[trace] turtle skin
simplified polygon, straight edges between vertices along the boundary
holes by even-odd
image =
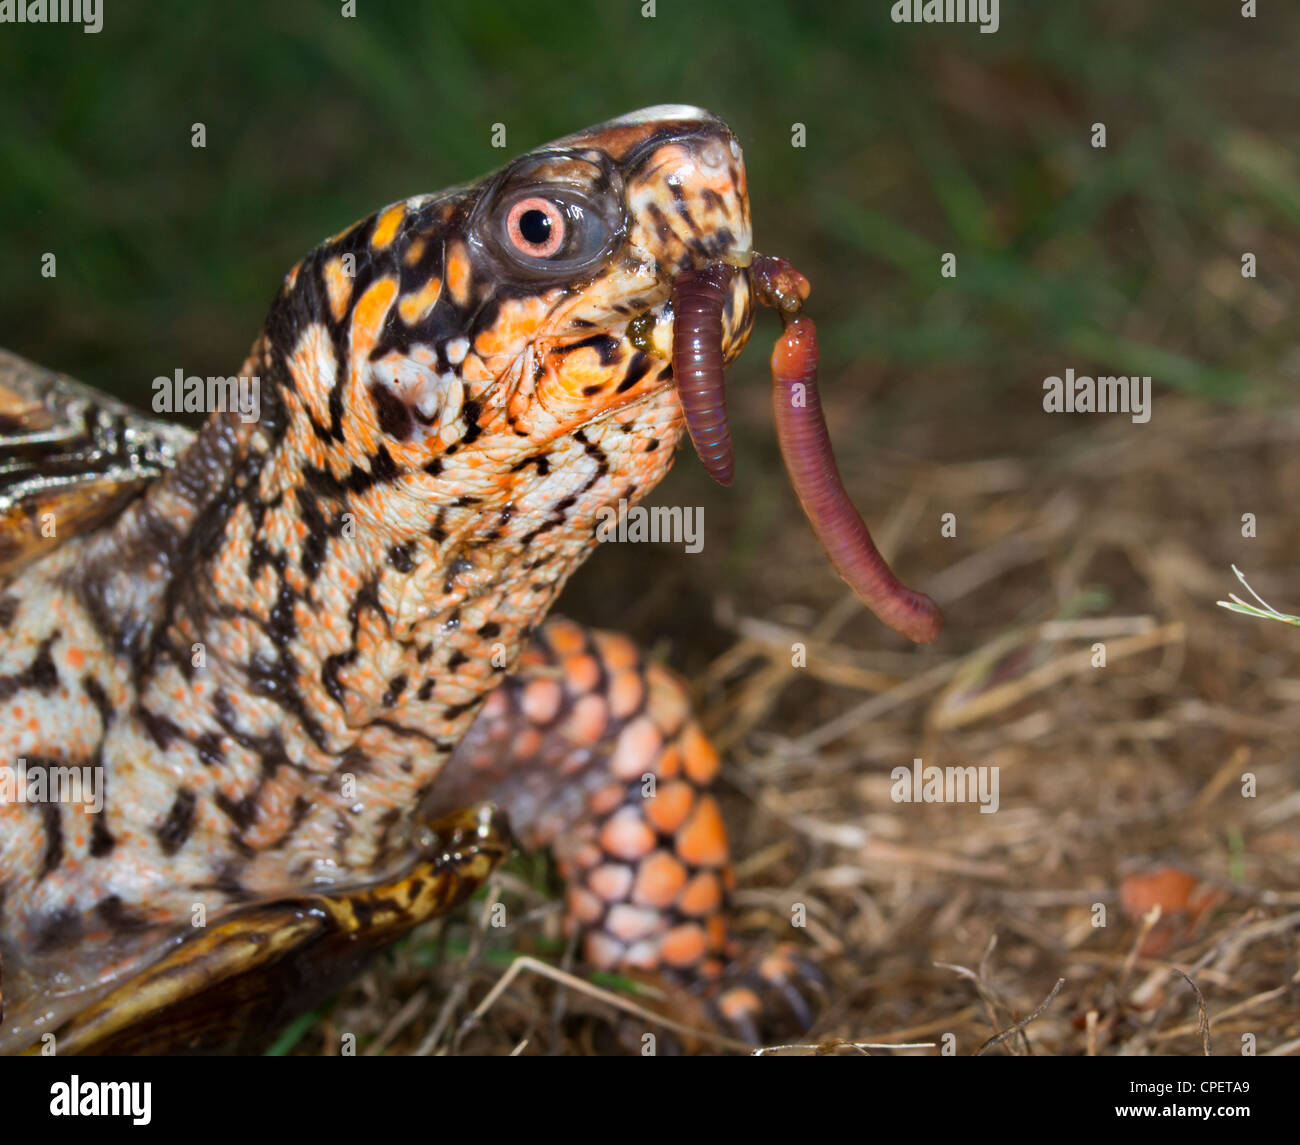
[[[69,772],[100,784],[101,803],[0,801],[0,1052],[23,1052],[53,1031],[59,1052],[240,1050],[249,1012],[286,1017],[346,980],[366,954],[467,895],[504,848],[494,828],[465,866],[430,857],[429,828],[486,801],[502,809],[524,846],[554,848],[570,881],[566,918],[591,966],[662,975],[747,1037],[762,1036],[769,1009],[801,1024],[820,983],[791,960],[744,953],[727,929],[731,853],[713,787],[719,759],[693,719],[685,686],[623,638],[545,617],[569,576],[594,550],[603,513],[639,502],[667,472],[684,426],[671,366],[673,281],[686,270],[753,258],[741,148],[723,121],[694,107],[666,106],[632,114],[544,146],[469,186],[394,202],[323,243],[288,272],[239,376],[260,381],[258,416],[215,409],[197,433],[126,409],[110,398],[15,358],[0,360],[0,751],[50,783]],[[739,355],[753,326],[754,288],[744,272],[727,285],[718,340],[725,363]],[[198,906],[210,929],[196,937],[188,923]]]

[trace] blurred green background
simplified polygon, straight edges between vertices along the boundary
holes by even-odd
[[[745,144],[758,248],[788,257],[811,278],[822,337],[824,389],[841,462],[854,495],[900,496],[889,454],[949,463],[1041,446],[1052,435],[1088,432],[1098,421],[1042,416],[1041,379],[1064,371],[1152,374],[1157,394],[1192,393],[1213,402],[1282,403],[1300,378],[1295,316],[1300,264],[1300,90],[1295,61],[1300,5],[1265,0],[1255,20],[1224,0],[1002,2],[1000,27],[892,24],[889,0],[659,0],[650,19],[641,0],[547,3],[542,0],[359,2],[351,19],[337,0],[172,5],[106,0],[104,31],[91,36],[72,26],[0,26],[0,345],[140,401],[158,373],[228,374],[240,364],[284,272],[319,240],[385,203],[471,179],[539,143],[644,104],[696,102],[726,117]],[[796,516],[775,452],[764,373],[776,323],[769,315],[729,379],[740,479],[731,493],[715,488],[685,459],[655,497],[708,509],[711,557],[686,559],[672,546],[614,547],[582,575],[584,618],[658,635],[673,617],[688,640],[700,632],[719,586],[748,583]],[[939,276],[941,253],[957,254],[958,278]],[[1244,251],[1258,255],[1259,278],[1241,278]],[[45,251],[58,255],[58,278],[39,275]],[[489,146],[494,122],[507,125],[507,149]],[[1107,125],[1107,149],[1089,145],[1094,122]],[[206,124],[207,148],[191,147],[193,123]],[[806,125],[806,147],[792,147],[792,124]]]
[[[893,25],[888,2],[658,0],[654,18],[642,17],[643,0],[588,3],[491,0],[469,4],[359,0],[352,20],[337,0],[169,5],[108,0],[100,35],[61,25],[0,28],[0,288],[0,343],[122,393],[142,393],[163,368],[225,374],[240,363],[282,273],[320,239],[390,200],[464,181],[545,140],[641,105],[668,101],[704,104],[729,120],[746,146],[759,247],[789,256],[813,278],[830,361],[866,359],[906,367],[959,364],[984,398],[1022,384],[1021,361],[1152,373],[1162,383],[1222,397],[1294,382],[1300,370],[1290,331],[1300,223],[1300,92],[1294,60],[1300,9],[1270,0],[1253,21],[1228,2],[1003,3],[998,34],[980,34],[975,26]],[[1247,289],[1236,268],[1243,249],[1260,255],[1260,281]],[[938,277],[940,252],[958,253],[958,280]],[[1092,122],[1108,124],[1108,150],[1088,146]],[[489,147],[492,123],[508,125],[507,151]],[[58,279],[39,277],[43,252],[58,255]],[[207,125],[207,149],[190,147],[191,123]],[[807,125],[807,148],[791,147],[793,122]]]

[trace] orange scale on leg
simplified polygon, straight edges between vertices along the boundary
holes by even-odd
[[[597,644],[600,654],[608,669],[618,672],[635,668],[640,662],[640,653],[635,643],[630,639],[620,634],[602,633],[598,635]]]
[[[623,803],[628,792],[625,785],[611,783],[600,788],[589,797],[589,808],[596,816],[601,817],[609,814]]]
[[[680,862],[667,851],[659,850],[643,859],[638,868],[631,901],[645,906],[663,908],[670,906],[681,891],[687,880],[687,872]]]
[[[718,867],[726,863],[728,848],[725,826],[716,800],[708,794],[700,798],[692,815],[676,835],[676,849],[680,858],[690,866],[701,867]]]
[[[599,663],[594,656],[587,654],[566,657],[562,665],[562,672],[566,686],[571,694],[580,694],[594,691],[600,684],[601,671]]]
[[[682,740],[683,763],[687,774],[692,781],[701,786],[706,786],[712,783],[717,776],[720,766],[718,754],[698,726],[692,723],[686,730]]]
[[[661,913],[657,910],[620,903],[611,907],[606,917],[605,930],[624,943],[630,943],[651,936],[663,927],[664,919]]]
[[[637,808],[625,808],[615,813],[601,829],[599,839],[600,845],[607,854],[626,860],[638,860],[651,851],[655,844],[655,833],[646,823]]]
[[[548,724],[559,711],[563,697],[563,690],[557,679],[543,678],[530,681],[523,690],[520,703],[525,716],[531,721],[538,724]]]
[[[553,620],[548,623],[544,631],[546,640],[555,653],[562,658],[586,652],[586,638],[581,627],[567,620]]]
[[[692,809],[695,801],[695,793],[690,785],[682,781],[674,781],[659,787],[655,796],[644,803],[644,814],[657,831],[667,834],[676,832]]]
[[[577,701],[564,725],[565,738],[577,746],[591,746],[597,743],[602,737],[608,722],[608,708],[603,698],[596,694],[587,694]]]
[[[598,922],[604,914],[605,904],[602,900],[586,888],[579,886],[569,887],[568,900],[569,913],[579,921],[589,925]]]
[[[609,766],[611,773],[618,778],[630,781],[635,780],[647,773],[653,773],[654,762],[662,746],[662,739],[659,729],[649,717],[640,717],[625,727],[619,735]]]
[[[624,864],[610,863],[603,863],[588,874],[587,883],[590,890],[607,902],[619,902],[625,899],[633,884],[634,876],[632,868]]]
[[[660,945],[660,955],[663,961],[672,966],[682,968],[698,962],[704,957],[707,951],[707,939],[704,929],[697,923],[686,923],[674,927],[663,936]]]
[[[614,675],[608,688],[608,694],[611,711],[616,718],[625,718],[633,714],[641,705],[644,695],[644,688],[640,675],[632,670],[621,670]]]
[[[702,916],[714,914],[721,908],[723,897],[721,883],[714,872],[699,872],[683,889],[676,904],[681,912],[689,916]]]

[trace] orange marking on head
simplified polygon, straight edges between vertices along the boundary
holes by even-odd
[[[398,306],[400,316],[407,325],[414,325],[423,319],[436,304],[441,294],[442,282],[437,276],[433,276],[418,290],[407,293],[400,300]]]
[[[74,647],[66,649],[65,656],[66,660],[71,667],[79,670],[84,666],[85,658],[84,650]]]
[[[394,238],[400,225],[406,214],[406,207],[404,203],[397,203],[384,210],[377,220],[371,239],[371,245],[377,249],[383,249],[390,245]]]
[[[425,251],[427,243],[425,237],[419,237],[410,242],[403,257],[403,261],[406,266],[413,266],[419,262]]]
[[[554,291],[545,295],[513,300],[502,306],[496,322],[490,327],[482,331],[474,341],[474,350],[482,357],[503,353],[515,353],[535,337],[538,329],[551,311],[555,301]],[[599,357],[595,351],[576,351],[569,357],[580,358],[589,357],[598,364]],[[601,369],[602,376],[608,376],[608,370]]]
[[[352,279],[345,273],[341,257],[336,256],[326,261],[322,271],[331,313],[335,321],[340,321],[344,316],[352,291]]]
[[[446,284],[456,305],[463,307],[468,304],[471,281],[471,265],[468,252],[463,242],[455,241],[449,243],[446,251],[445,264]]]

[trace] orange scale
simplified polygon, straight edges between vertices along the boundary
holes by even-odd
[[[675,781],[659,786],[654,797],[644,802],[644,814],[657,831],[667,834],[672,834],[681,826],[694,805],[695,795],[691,786],[683,781]]]
[[[564,725],[565,737],[576,746],[589,746],[598,742],[603,735],[608,721],[608,708],[603,698],[595,694],[587,694],[577,701]]]
[[[632,897],[633,902],[647,906],[661,908],[671,905],[681,891],[687,879],[687,873],[683,866],[671,853],[659,850],[643,859],[638,869]]]
[[[597,640],[600,653],[608,668],[614,671],[630,670],[636,667],[640,661],[639,649],[632,640],[620,634],[600,633]]]
[[[546,639],[553,651],[561,658],[578,654],[586,650],[586,638],[581,627],[569,621],[557,620],[548,623],[545,630]]]
[[[626,718],[635,712],[641,705],[645,691],[639,673],[632,670],[620,670],[613,676],[608,692],[611,711],[615,718]]]
[[[728,850],[726,830],[716,799],[707,794],[699,800],[693,813],[686,823],[677,833],[675,841],[677,853],[682,860],[692,866],[716,867],[725,864]]]
[[[698,923],[684,923],[673,928],[664,935],[660,943],[660,955],[663,961],[674,967],[687,967],[701,960],[707,952],[707,938],[704,930]]]
[[[660,912],[653,909],[637,907],[621,903],[610,907],[604,924],[607,931],[624,943],[630,943],[650,936],[662,928],[664,919]]]
[[[561,669],[565,683],[570,693],[584,693],[593,691],[599,685],[601,673],[600,666],[595,657],[587,653],[568,657],[564,660]]]
[[[659,729],[651,719],[643,716],[628,724],[619,735],[609,766],[612,774],[621,779],[632,781],[647,773],[653,773],[654,762],[662,746],[662,739]]]
[[[684,764],[687,776],[699,786],[708,786],[716,778],[720,768],[720,762],[716,750],[696,724],[692,723],[686,730],[681,740]]]
[[[721,908],[723,895],[721,884],[715,873],[709,872],[699,872],[682,890],[676,904],[680,911],[689,916],[701,916],[713,914]]]
[[[628,808],[615,813],[605,824],[599,834],[600,845],[608,855],[627,860],[637,860],[650,852],[655,844],[655,834],[635,808]]]
[[[542,741],[542,734],[536,728],[529,728],[515,737],[512,747],[512,755],[517,760],[532,758],[539,751]]]
[[[603,816],[610,813],[623,803],[626,796],[626,786],[619,784],[610,784],[600,788],[589,797],[589,809],[598,816]]]
[[[570,886],[568,896],[569,914],[578,920],[589,925],[598,922],[604,914],[604,903],[587,889],[583,886]]]
[[[633,883],[634,875],[632,868],[623,864],[603,863],[587,875],[587,884],[591,891],[607,902],[619,902],[626,898]]]

